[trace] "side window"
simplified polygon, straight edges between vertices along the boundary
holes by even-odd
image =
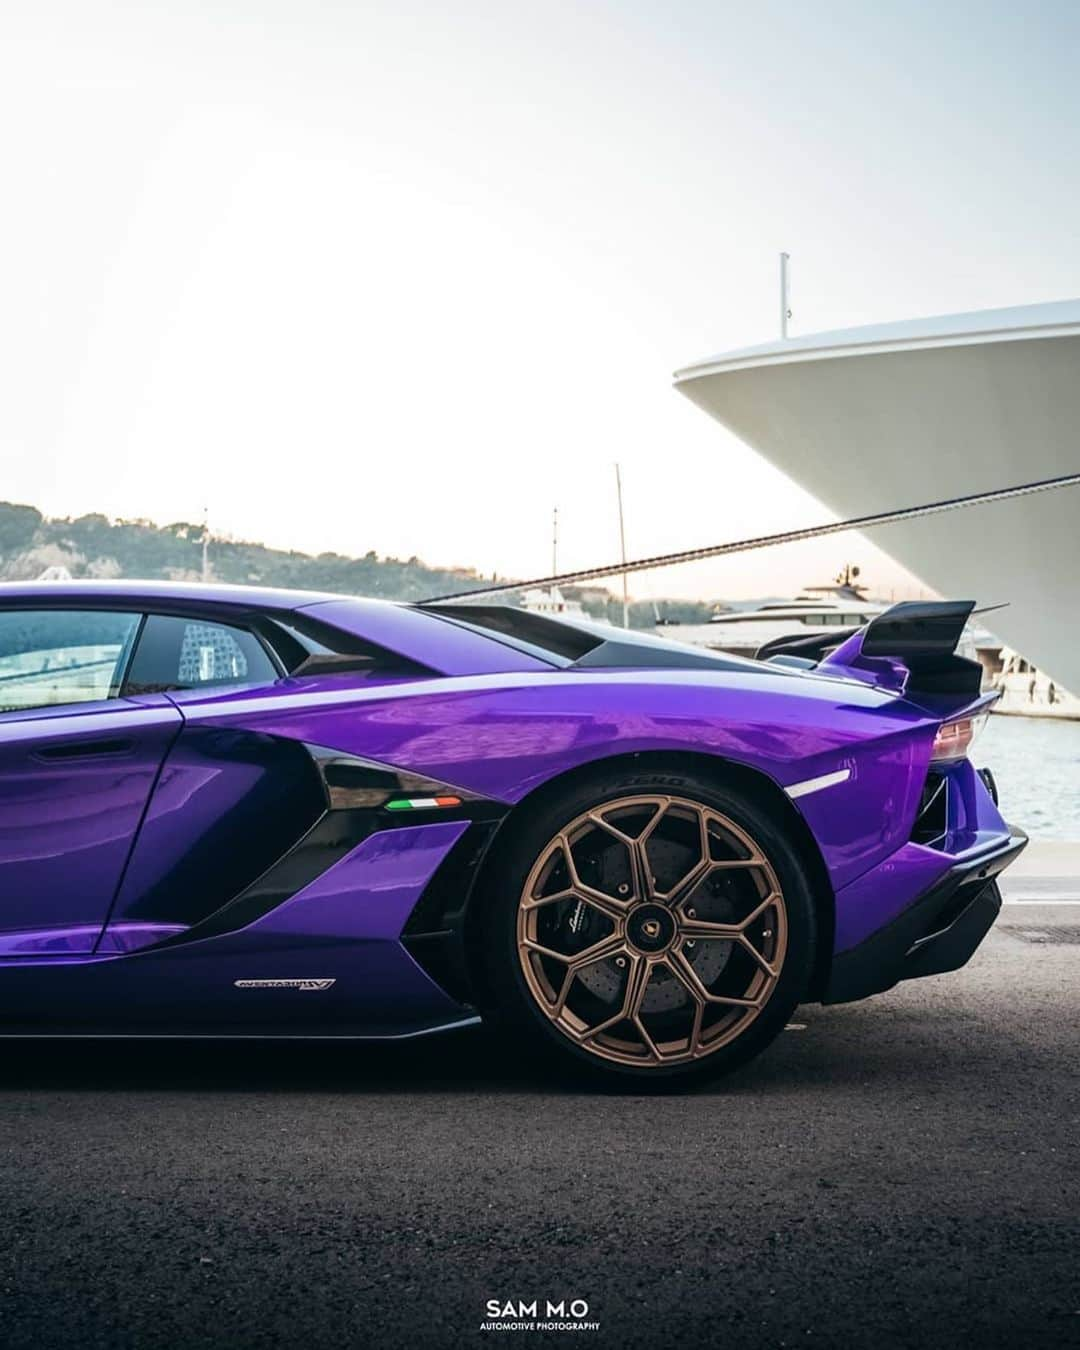
[[[258,638],[244,629],[198,619],[150,614],[141,634],[123,691],[130,694],[186,690],[234,684],[272,683],[280,673]]]
[[[141,615],[93,611],[11,610],[0,611],[0,713],[96,701],[116,697]]]

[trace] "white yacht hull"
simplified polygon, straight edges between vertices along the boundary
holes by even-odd
[[[1080,471],[1080,301],[796,338],[706,360],[676,373],[677,388],[842,516],[854,516],[1042,480]],[[1068,488],[878,528],[873,540],[941,595],[1009,605],[992,619],[995,633],[1066,687],[1080,691],[1080,646],[1075,595],[1080,564],[1080,488]]]

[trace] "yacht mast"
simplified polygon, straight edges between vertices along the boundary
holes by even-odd
[[[625,537],[620,465],[616,461],[615,468],[617,491],[618,511],[621,560],[625,568],[627,559]],[[627,572],[623,570],[622,579],[622,625],[626,630],[629,626],[628,613],[628,585]]]
[[[210,542],[209,509],[208,504],[204,509],[204,518],[202,536],[201,561],[201,579],[204,583],[210,581],[209,546]]]

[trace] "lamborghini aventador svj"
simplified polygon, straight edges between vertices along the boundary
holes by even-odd
[[[488,1019],[513,1053],[645,1083],[726,1071],[768,1046],[801,1001],[848,1002],[967,962],[1001,905],[995,879],[1026,841],[1000,817],[992,778],[968,760],[969,744],[988,706],[975,667],[954,651],[970,604],[900,604],[849,635],[778,645],[766,661],[732,658],[620,630],[488,604],[406,605],[320,594],[181,584],[68,582],[0,586],[0,1035],[404,1038]]]

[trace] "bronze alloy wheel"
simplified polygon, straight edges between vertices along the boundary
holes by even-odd
[[[618,797],[579,815],[547,843],[528,875],[517,909],[517,950],[528,988],[538,1008],[562,1034],[583,1049],[605,1060],[646,1069],[697,1061],[733,1041],[755,1020],[776,988],[788,949],[788,917],[781,885],[767,856],[746,830],[718,811],[690,798],[653,794]]]

